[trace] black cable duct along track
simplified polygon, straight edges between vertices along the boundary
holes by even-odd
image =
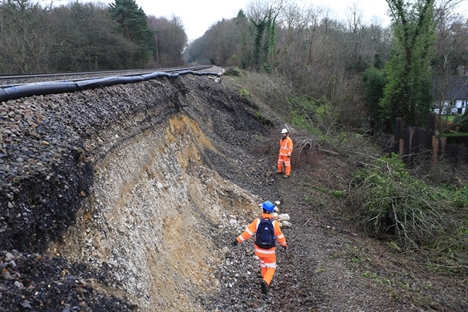
[[[43,82],[20,85],[14,85],[4,86],[0,88],[0,102],[36,95],[40,95],[53,94],[77,91],[115,85],[145,81],[162,77],[169,78],[176,78],[180,75],[192,74],[197,76],[210,75],[215,75],[219,77],[220,73],[208,72],[200,72],[188,70],[170,73],[166,72],[155,72],[146,74],[131,76],[116,76],[100,78],[96,78],[78,81],[70,81],[66,80],[62,81],[55,81]]]

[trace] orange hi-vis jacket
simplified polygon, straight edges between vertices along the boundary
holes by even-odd
[[[293,149],[293,144],[292,139],[288,136],[284,139],[280,139],[280,147],[279,156],[287,156],[285,157],[291,156]]]
[[[247,226],[245,230],[241,235],[237,237],[237,241],[241,243],[249,239],[253,235],[257,232],[258,227],[260,223],[260,218],[256,218],[252,223]],[[282,246],[286,246],[286,239],[279,225],[279,223],[276,219],[272,221],[274,228],[274,236],[276,237],[276,241]],[[269,249],[263,249],[254,244],[255,248],[255,253],[260,256],[263,255],[267,256],[275,253],[276,247],[273,247]],[[265,219],[270,219],[274,217],[270,214],[264,213],[259,216]]]

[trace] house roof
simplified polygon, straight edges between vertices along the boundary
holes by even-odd
[[[451,76],[444,79],[436,79],[434,82],[434,86],[433,90],[434,94],[434,98],[440,98],[442,93],[446,100],[468,100],[468,76]]]

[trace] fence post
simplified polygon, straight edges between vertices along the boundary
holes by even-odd
[[[404,146],[404,140],[402,144],[402,119],[403,118],[396,118],[395,125],[395,139],[393,148],[393,152],[398,153],[401,155],[403,155],[403,149],[402,145]]]
[[[436,116],[434,112],[430,112],[429,115],[429,117],[428,130],[431,135],[433,135],[435,134],[436,124]]]
[[[445,151],[446,149],[446,147],[447,137],[441,137],[440,140],[441,147],[440,150]]]
[[[437,137],[436,136],[432,136],[432,146],[433,150],[432,161],[434,165],[436,165],[438,161],[438,155],[439,145],[439,141]]]

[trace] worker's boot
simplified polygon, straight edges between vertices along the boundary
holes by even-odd
[[[264,295],[267,295],[268,293],[268,286],[266,282],[264,281],[266,280],[262,280],[261,285],[261,290]]]

